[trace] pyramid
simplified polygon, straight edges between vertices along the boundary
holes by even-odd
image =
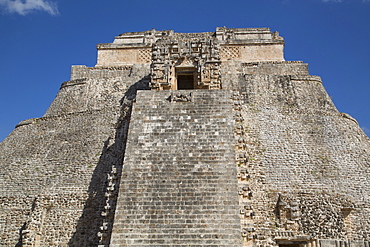
[[[14,130],[0,145],[0,246],[234,246],[319,247],[370,247],[370,141],[353,117],[337,110],[324,88],[320,76],[309,75],[308,65],[300,61],[284,61],[284,39],[267,28],[234,28],[218,27],[215,32],[195,33],[177,33],[171,30],[124,33],[115,37],[113,43],[99,44],[97,63],[94,67],[72,66],[71,79],[63,83],[55,99],[43,117],[25,120],[19,123]]]

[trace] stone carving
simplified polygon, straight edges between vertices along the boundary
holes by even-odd
[[[279,195],[278,200],[276,207],[276,211],[277,219],[278,217],[280,223],[280,227],[282,227],[287,230],[296,230],[298,229],[298,225],[296,221],[300,219],[301,213],[299,208],[299,204],[297,201],[293,201],[287,202],[283,199],[282,195]]]
[[[36,197],[33,202],[32,206],[31,213],[29,216],[28,220],[23,226],[21,230],[21,241],[22,245],[20,246],[33,246],[38,243],[39,235],[41,234],[40,229],[42,221],[43,215],[43,207],[42,202],[39,197]]]
[[[151,53],[151,49],[147,48],[148,49],[141,49],[139,50],[138,61],[144,63],[149,63],[151,62],[151,58],[152,54]]]
[[[251,177],[250,176],[247,170],[245,169],[240,169],[238,173],[238,179],[242,180],[241,181],[247,180]]]
[[[191,102],[192,100],[192,94],[190,93],[184,93],[178,92],[180,93],[172,93],[170,97],[170,101],[173,102]]]
[[[235,38],[235,34],[234,29],[230,29],[225,27],[220,27],[216,30],[220,33],[219,34],[222,38],[222,40],[234,40]]]
[[[244,198],[251,198],[252,196],[252,192],[248,185],[245,185],[240,188],[239,189],[239,195],[240,195]]]
[[[244,120],[241,114],[242,113],[239,113],[235,114],[235,121],[238,122],[242,122]]]
[[[230,59],[240,58],[240,47],[238,46],[225,46],[221,48],[220,53],[221,58],[226,59],[232,60]]]
[[[105,194],[106,200],[105,204],[104,209],[101,213],[101,216],[103,216],[103,222],[99,229],[100,231],[98,232],[99,244],[103,245],[109,242],[110,233],[112,226],[112,218],[114,214],[112,210],[112,204],[113,204],[118,192],[116,188],[118,181],[117,169],[113,164],[111,172],[107,175],[107,180],[108,186],[107,186]]]
[[[274,31],[276,32],[273,32],[273,34],[272,38],[275,40],[282,40],[284,39],[280,36],[278,31]]]

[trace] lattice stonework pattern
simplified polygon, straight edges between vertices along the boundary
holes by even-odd
[[[221,47],[220,53],[221,59],[227,59],[240,58],[240,47],[236,46],[228,46],[224,47]]]
[[[139,51],[138,58],[138,62],[146,63],[150,63],[151,61],[152,54],[150,53],[152,52],[151,48],[147,48],[149,49],[140,49]]]

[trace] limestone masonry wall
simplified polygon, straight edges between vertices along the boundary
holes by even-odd
[[[99,232],[104,220],[103,213],[106,199],[105,195],[108,184],[108,176],[114,167],[122,165],[123,154],[131,102],[138,88],[143,89],[148,87],[147,73],[145,68],[135,66],[131,68],[119,69],[86,69],[77,77],[75,71],[72,73],[73,81],[63,83],[60,91],[43,118],[24,120],[0,145],[1,153],[0,159],[1,167],[0,191],[1,199],[1,233],[0,246],[12,246],[17,245],[30,246],[92,246],[99,243]],[[116,71],[114,77],[109,72]]]
[[[60,115],[78,112],[91,111],[100,110],[107,107],[116,107],[120,105],[121,99],[125,96],[125,92],[135,90],[135,88],[142,88],[148,84],[149,66],[136,65],[135,66],[107,68],[87,68],[84,66],[72,66],[71,80],[63,83],[59,92],[55,99],[45,114],[46,117],[51,116]]]
[[[244,75],[244,81],[240,85],[241,94],[244,95],[242,108],[243,128],[248,160],[241,168],[246,170],[250,179],[248,183],[249,189],[254,194],[248,204],[253,210],[252,222],[255,230],[248,233],[257,236],[267,242],[271,241],[268,236],[278,239],[281,235],[285,240],[284,232],[289,232],[289,238],[298,240],[321,239],[363,240],[369,238],[369,183],[368,179],[369,169],[369,140],[352,118],[337,112],[318,78],[310,76],[306,77],[261,75]]]

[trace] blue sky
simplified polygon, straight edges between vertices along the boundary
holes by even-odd
[[[159,0],[155,1],[141,0],[49,0],[0,0],[0,142],[14,129],[16,124],[25,119],[42,116],[56,95],[62,82],[69,80],[70,66],[81,64],[94,67],[96,60],[96,44],[112,42],[115,35],[125,32],[135,31],[172,29],[178,32],[191,32],[214,31],[217,26],[236,27],[269,27],[273,31],[278,31],[285,39],[285,60],[301,60],[309,64],[310,74],[322,76],[324,85],[339,111],[347,113],[355,117],[365,132],[370,136],[370,0],[231,0],[227,1],[215,0],[211,1],[205,0]]]

